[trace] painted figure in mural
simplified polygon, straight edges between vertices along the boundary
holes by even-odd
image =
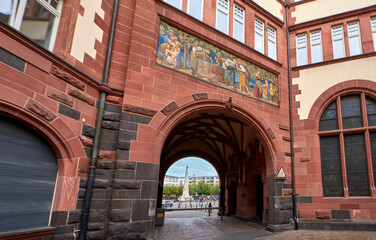
[[[166,37],[165,38],[168,42],[169,46],[166,47],[165,54],[167,57],[168,60],[170,57],[171,62],[174,66],[175,68],[177,67],[181,67],[181,66],[180,47],[181,43],[179,42],[178,38],[173,30],[169,30],[167,33],[169,34],[164,36]]]
[[[190,68],[191,66],[192,71],[192,75],[195,75],[196,74],[198,61],[197,58],[196,53],[198,49],[197,48],[197,42],[195,42],[192,47],[190,55],[189,64]]]
[[[255,97],[260,98],[262,97],[261,92],[261,83],[262,79],[260,75],[260,71],[258,71],[255,76],[256,82],[254,87],[253,94]]]
[[[235,63],[229,58],[227,58],[221,57],[224,58],[224,62],[223,62],[222,66],[225,70],[225,74],[224,78],[227,86],[232,86],[235,91]]]
[[[271,101],[276,102],[276,94],[277,90],[275,86],[272,86],[274,85],[270,83],[270,100],[273,100]]]
[[[241,64],[242,60],[240,59],[234,59],[234,62],[237,70],[240,75],[239,79],[239,83],[240,91],[244,92],[248,94],[249,94],[249,83],[247,75],[247,71],[243,65]]]
[[[269,80],[265,79],[265,84],[262,85],[261,88],[262,97],[265,99],[269,99],[268,89],[269,87],[268,81]]]

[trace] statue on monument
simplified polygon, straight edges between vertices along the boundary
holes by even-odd
[[[189,184],[188,171],[188,167],[187,165],[186,170],[184,184],[183,193],[181,197],[180,196],[179,201],[189,201],[191,198],[189,194]]]

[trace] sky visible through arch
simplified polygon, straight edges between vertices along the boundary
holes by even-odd
[[[188,166],[188,175],[191,176],[216,176],[218,175],[214,167],[208,162],[207,161],[200,158],[194,157],[188,157],[177,161],[169,168],[166,174],[167,175],[180,177],[184,177],[185,175],[186,166]]]

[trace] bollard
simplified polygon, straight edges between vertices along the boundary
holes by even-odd
[[[209,204],[208,208],[209,206],[208,212],[210,217],[211,212],[211,208],[212,206],[210,202]]]

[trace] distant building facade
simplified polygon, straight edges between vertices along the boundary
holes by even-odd
[[[219,180],[218,176],[202,176],[200,177],[192,176],[190,177],[189,178],[189,184],[197,185],[201,181],[206,183],[212,185],[212,186],[219,185]],[[184,184],[184,177],[179,177],[168,175],[166,175],[164,179],[164,185],[167,186],[183,186]]]

